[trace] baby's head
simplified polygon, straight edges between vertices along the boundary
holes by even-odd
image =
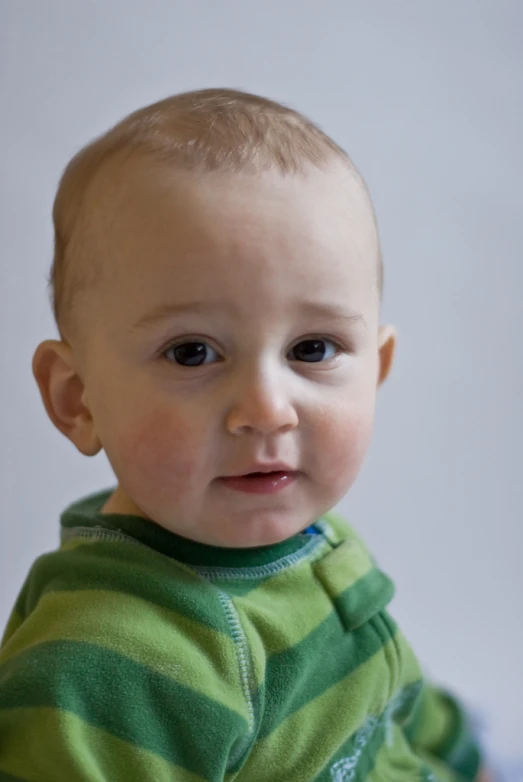
[[[341,499],[354,483],[371,439],[377,387],[388,374],[394,350],[394,330],[379,323],[382,276],[381,256],[374,214],[366,186],[344,151],[299,113],[262,98],[229,90],[206,90],[172,97],[134,113],[76,155],[65,171],[55,201],[55,257],[51,276],[54,310],[61,339],[40,343],[32,367],[52,423],[86,456],[104,450],[119,482],[103,511],[138,514],[188,538],[217,546],[244,547],[274,544],[302,530]],[[284,462],[295,474],[292,480],[281,479],[279,492],[266,493],[243,492],[220,478],[252,472],[259,463]]]

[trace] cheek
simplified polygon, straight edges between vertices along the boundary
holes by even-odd
[[[170,410],[169,415],[161,412],[152,413],[122,434],[117,445],[118,455],[119,471],[115,470],[123,485],[137,496],[144,498],[153,497],[155,502],[164,500],[172,501],[173,495],[185,493],[201,472],[202,456],[205,452],[205,430],[175,417]]]
[[[324,416],[321,434],[323,445],[321,449],[321,457],[322,467],[329,482],[341,489],[348,489],[354,482],[361,467],[371,439],[373,427],[373,406],[357,407],[347,404],[338,406],[331,414]]]

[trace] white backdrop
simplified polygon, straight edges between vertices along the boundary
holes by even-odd
[[[523,746],[523,695],[522,440],[521,384],[523,379],[522,329],[522,145],[523,5],[520,0],[321,0],[179,0],[0,0],[0,184],[1,332],[0,435],[2,518],[0,553],[0,622],[2,626],[33,558],[58,544],[58,514],[68,502],[114,482],[104,455],[88,460],[52,427],[44,411],[29,367],[37,342],[56,335],[44,286],[52,255],[51,207],[58,178],[72,153],[134,108],[182,90],[214,86],[238,87],[286,102],[314,118],[350,153],[369,184],[378,213],[386,268],[385,319],[398,325],[400,341],[395,371],[380,393],[375,436],[359,482],[338,507],[358,527],[398,586],[393,610],[430,673],[489,714],[499,750],[514,752]]]

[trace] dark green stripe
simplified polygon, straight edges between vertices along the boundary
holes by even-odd
[[[404,729],[404,733],[412,745],[428,752],[466,779],[475,779],[481,764],[480,752],[468,724],[466,715],[453,696],[441,689],[426,684],[419,700]],[[431,724],[435,723],[431,717],[435,711],[445,730],[444,736],[436,740],[433,736],[429,742]]]
[[[446,740],[434,753],[453,769],[467,779],[474,780],[478,774],[481,763],[481,756],[477,745],[472,735],[465,712],[451,695],[442,692],[442,697],[451,708],[454,715],[454,725]]]
[[[374,568],[357,580],[341,593],[333,599],[334,604],[347,629],[353,630],[366,622],[379,611],[383,610],[393,598],[395,589],[392,581],[380,570]]]
[[[265,683],[258,693],[258,700],[264,704],[264,715],[258,736],[263,737],[268,735],[289,716],[342,680],[377,653],[392,637],[396,629],[394,623],[385,629],[383,615],[379,615],[352,632],[345,632],[337,612],[333,612],[298,644],[270,657],[267,662]]]
[[[17,776],[14,776],[10,774],[0,771],[0,782],[28,782],[28,781]]]
[[[231,637],[231,630],[214,586],[170,560],[146,549],[132,544],[126,546],[106,540],[79,546],[75,549],[47,554],[37,560],[30,575],[30,581],[26,596],[24,611],[30,613],[43,594],[55,591],[102,590],[119,592],[139,598],[182,615]]]
[[[29,649],[6,662],[0,669],[0,708],[49,707],[71,711],[88,723],[138,747],[148,750],[212,782],[223,780],[227,756],[236,743],[244,738],[247,731],[247,722],[237,713],[166,676],[157,673],[121,655],[91,644],[64,641],[44,643]]]

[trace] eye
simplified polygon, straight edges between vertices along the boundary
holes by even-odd
[[[162,354],[169,360],[171,352],[174,357],[175,362],[183,366],[201,366],[204,362],[205,355],[208,350],[216,353],[207,343],[199,341],[191,341],[172,345]]]
[[[192,367],[202,366],[205,362],[205,358],[209,351],[217,355],[216,351],[205,342],[201,341],[189,341],[181,343],[176,343],[168,347],[162,354],[169,362],[173,361],[181,366]],[[339,347],[333,340],[312,338],[301,341],[292,350],[296,355],[298,361],[303,361],[307,363],[317,363],[327,358],[327,360],[335,357],[340,351]],[[334,347],[333,355],[326,355],[325,345],[330,345]]]
[[[303,356],[306,362],[315,363],[322,361],[325,356],[325,350],[323,346],[327,344],[333,345],[336,348],[333,355],[327,358],[333,358],[339,353],[338,346],[332,340],[322,339],[307,339],[297,344],[293,349],[297,354]]]

